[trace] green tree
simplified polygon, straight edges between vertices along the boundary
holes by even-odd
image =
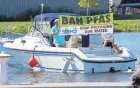
[[[78,3],[79,6],[85,8],[87,8],[87,16],[89,13],[89,8],[93,8],[98,6],[99,4],[100,3],[96,0],[80,0]]]

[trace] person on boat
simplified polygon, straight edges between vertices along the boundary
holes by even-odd
[[[65,36],[64,35],[60,35],[59,32],[58,19],[55,19],[54,22],[55,25],[51,28],[51,34],[53,37],[53,43],[55,46],[56,47],[65,47]]]
[[[137,66],[137,70],[132,76],[132,84],[133,88],[140,88],[140,61],[139,61]]]
[[[122,49],[121,51],[120,49],[117,45],[117,44],[114,43],[114,37],[112,33],[107,33],[103,35],[104,42],[103,43],[104,48],[105,47],[109,47],[113,48],[115,53],[119,54],[122,53]]]
[[[114,39],[113,34],[109,33],[107,33],[103,35],[104,42],[103,43],[104,48],[105,47],[109,47],[113,48],[114,44]]]

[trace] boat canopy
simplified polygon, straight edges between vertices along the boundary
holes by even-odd
[[[54,24],[54,22],[53,21],[59,17],[59,15],[75,16],[79,16],[77,14],[69,13],[44,13],[46,14],[41,14],[37,15],[34,17],[34,21],[30,31],[27,35],[34,36],[39,36],[43,34],[50,34],[51,28]]]
[[[69,13],[48,13],[44,14],[36,15],[34,18],[35,21],[41,21],[41,17],[42,15],[42,20],[45,21],[50,21],[59,17],[59,15],[63,15],[74,16],[79,16],[77,14]]]

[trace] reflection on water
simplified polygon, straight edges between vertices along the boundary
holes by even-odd
[[[13,55],[9,60],[8,66],[9,66],[8,74],[9,78],[9,83],[12,84],[17,84],[28,83],[26,84],[35,83],[53,83],[57,82],[61,83],[68,82],[117,82],[124,81],[122,82],[130,81],[132,73],[121,72],[113,73],[67,73],[51,72],[33,72],[28,65],[27,62],[29,58],[23,53],[17,52],[12,52],[11,55]],[[119,45],[125,46],[126,47],[132,51],[136,57],[140,58],[140,33],[115,33],[115,42]],[[5,50],[7,53],[9,50],[3,48],[1,44],[0,45],[0,51]],[[15,56],[19,58],[16,59],[14,58]]]
[[[46,72],[33,72],[28,70],[25,72],[21,71],[23,72],[10,73],[9,78],[10,76],[10,82],[11,84],[30,83],[60,83],[75,82],[117,82],[124,81],[124,82],[132,80],[131,79],[131,77],[132,73],[124,73],[120,72],[114,73],[68,73]]]

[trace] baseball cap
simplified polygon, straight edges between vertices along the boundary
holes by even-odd
[[[58,22],[58,19],[55,19],[54,23]]]

